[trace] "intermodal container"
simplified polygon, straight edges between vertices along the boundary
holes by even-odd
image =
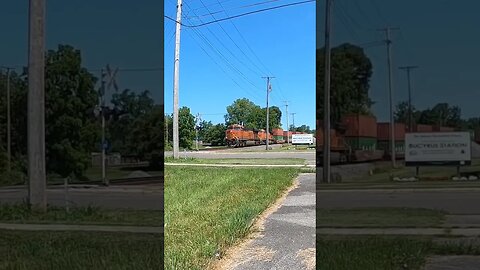
[[[284,131],[282,130],[284,129],[278,128],[274,128],[276,129],[272,129],[272,135],[275,136],[283,136]]]
[[[377,125],[376,118],[372,116],[360,115],[354,114],[356,115],[347,115],[342,118],[342,123],[346,128],[345,137],[365,137],[376,138],[377,134]]]
[[[386,122],[388,123],[377,123],[377,138],[379,141],[382,140],[390,140],[391,133],[390,132],[390,123]],[[396,129],[394,130],[395,136],[395,140],[404,140],[405,138],[406,128],[405,124],[401,123],[395,123],[394,128]]]
[[[341,138],[337,136],[336,131],[333,129],[331,129],[330,132],[330,139],[331,147],[332,149],[345,147]],[[316,141],[317,147],[321,147],[323,146],[324,134],[323,129],[318,129],[316,133]]]
[[[376,150],[377,148],[377,140],[376,138],[368,137],[346,137],[345,140],[346,144],[353,150]]]
[[[433,125],[433,131],[436,132],[450,132],[455,130],[455,129],[451,127],[447,127],[435,125],[434,127]]]
[[[413,126],[413,132],[433,132],[433,127],[430,125],[426,125],[418,124]]]
[[[388,140],[379,140],[378,143],[378,148],[382,150],[384,150],[387,155],[390,155],[390,141]],[[403,140],[396,141],[398,140],[395,141],[395,152],[398,153],[402,153],[402,155],[405,151],[405,141]]]

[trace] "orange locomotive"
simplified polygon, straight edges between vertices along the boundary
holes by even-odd
[[[244,146],[255,145],[266,144],[266,133],[263,129],[258,131],[246,130],[242,125],[234,124],[227,127],[225,139],[227,146],[234,147],[240,147]],[[268,139],[269,137],[269,144],[274,142],[272,134],[269,134]]]

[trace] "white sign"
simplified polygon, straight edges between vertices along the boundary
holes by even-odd
[[[434,133],[407,133],[405,137],[405,159],[406,165],[437,164],[447,163],[459,165],[463,165],[470,164],[471,160],[471,147],[470,134],[467,132],[438,132]]]
[[[292,134],[292,144],[313,144],[313,135],[311,134]]]

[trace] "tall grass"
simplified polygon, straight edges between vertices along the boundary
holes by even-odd
[[[165,269],[205,269],[217,253],[222,251],[246,235],[253,219],[270,205],[291,183],[299,171],[290,168],[260,169],[208,168],[166,167],[165,173]]]

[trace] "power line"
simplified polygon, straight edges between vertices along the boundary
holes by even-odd
[[[270,1],[266,1],[252,4],[236,7],[229,10],[234,10],[251,7],[261,5],[267,4],[273,2],[277,2],[281,0],[268,0]],[[219,4],[222,8],[223,9],[219,11],[215,11],[210,13],[210,10],[208,14],[199,15],[194,17],[204,17],[209,16],[212,14],[216,14],[224,12],[225,10],[220,2],[219,3]],[[207,9],[208,9],[206,6],[204,7]]]
[[[227,59],[227,57],[216,48],[215,48],[205,35],[204,35],[197,29],[193,28],[194,32],[216,53],[220,56],[220,60],[221,58],[227,65],[230,69],[237,73],[247,82],[251,84],[254,88],[259,88],[254,83],[249,80],[243,72],[242,72],[234,65]],[[234,57],[236,56],[230,51],[229,51]],[[219,40],[213,33],[209,30],[212,34],[213,35]],[[226,47],[223,43],[221,44],[225,47]],[[188,4],[187,2],[187,6],[190,8]]]
[[[228,20],[245,16],[253,14],[272,10],[287,7],[303,4],[305,4],[310,2],[314,2],[317,0],[306,0],[308,1],[304,1],[287,4],[268,8],[258,10],[244,13],[242,14],[232,16],[225,18],[220,19],[196,25],[186,25],[166,15],[164,17],[177,23],[185,27],[192,28],[200,27],[203,26],[219,22]]]
[[[233,52],[227,48],[224,44],[211,30],[207,28],[212,34],[221,44],[228,52],[242,64],[249,69],[254,73],[256,73],[256,71],[255,71],[248,66],[246,64],[233,54]],[[219,25],[222,30],[227,36],[241,52],[245,55],[245,54],[243,51],[223,27],[220,23]],[[201,0],[199,1],[205,6],[204,2]],[[213,15],[213,14],[211,15],[213,19],[216,19]],[[206,6],[207,11],[209,11],[209,10]]]
[[[207,51],[196,39],[194,39],[198,44],[199,46],[212,61],[233,81],[238,87],[246,92],[248,92],[249,95],[253,95],[252,94],[240,85],[236,80],[231,77],[228,73]],[[216,52],[214,47],[211,44],[206,38],[206,37],[199,33],[197,29],[194,29],[196,35],[206,43],[212,50],[218,54],[220,53],[218,51]],[[227,66],[229,66],[229,62],[227,60]],[[255,99],[259,100],[256,96]]]
[[[266,73],[271,74],[270,70],[269,70],[263,62],[258,56],[241,33],[234,22],[230,21],[240,37],[243,41],[249,50],[259,63],[263,66],[264,70],[263,70],[257,65],[251,59],[248,55],[244,53],[244,54],[251,63],[262,73]],[[280,93],[281,98],[279,99],[285,99],[282,90],[279,85],[278,89],[279,91],[275,93],[275,95],[279,95]],[[225,9],[221,3],[217,0],[217,1],[223,10],[226,15],[229,16],[228,12]],[[271,2],[273,1],[268,1]],[[278,83],[278,78],[277,81]]]
[[[374,7],[375,11],[376,10],[378,17],[382,20],[384,24],[389,25],[389,23],[385,18],[380,10],[380,9],[377,2],[374,0],[370,0],[370,2]]]

